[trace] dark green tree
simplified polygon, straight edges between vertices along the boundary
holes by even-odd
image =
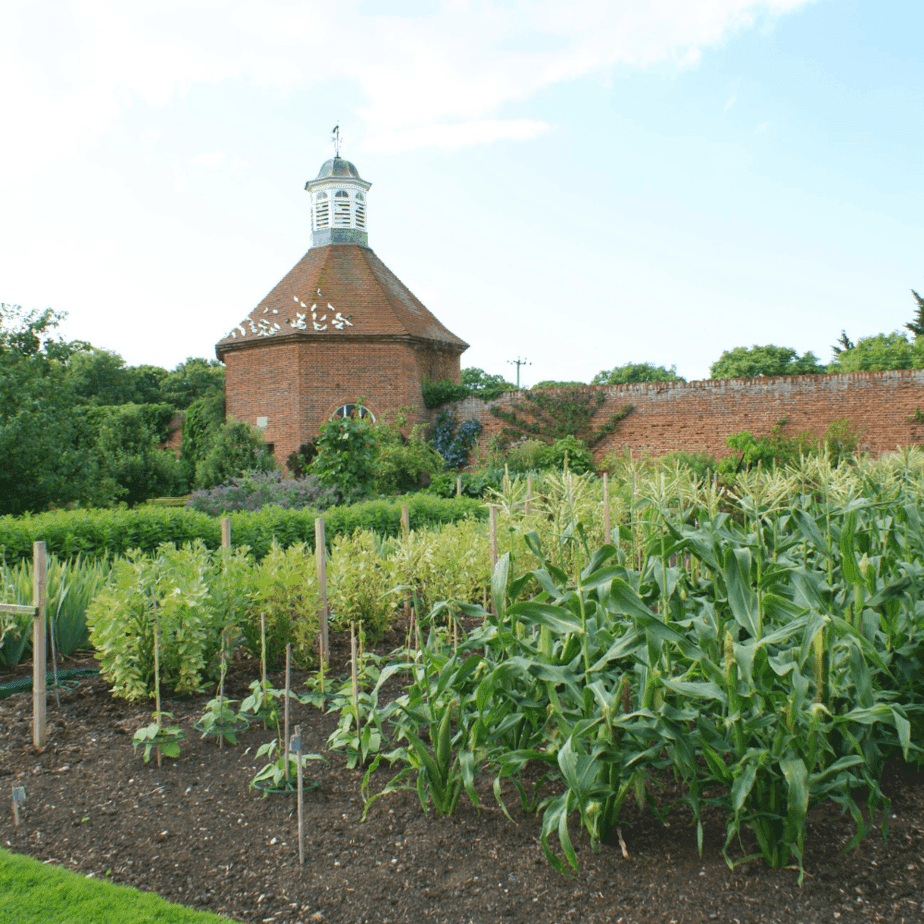
[[[790,375],[817,374],[827,372],[826,367],[821,364],[815,354],[810,351],[800,357],[795,349],[770,344],[762,346],[740,347],[725,351],[717,361],[710,366],[710,375],[713,379],[764,377]]]
[[[84,501],[92,492],[96,473],[92,456],[80,450],[80,443],[88,437],[84,423],[75,410],[78,402],[66,374],[68,361],[89,346],[81,341],[66,341],[56,334],[56,328],[64,316],[53,311],[25,311],[19,306],[0,304],[0,459],[0,514],[16,514]]]
[[[372,491],[376,477],[376,464],[379,454],[379,446],[376,428],[368,416],[361,417],[355,412],[345,417],[335,417],[323,424],[314,442],[318,451],[309,468],[309,473],[318,476],[324,486],[334,491],[339,502],[347,502],[364,497]],[[363,402],[359,399],[354,406],[361,407]]]
[[[686,381],[683,377],[678,376],[675,364],[669,368],[648,362],[629,363],[599,372],[592,380],[592,384],[628,384],[632,383]]]
[[[904,325],[906,329],[912,332],[916,338],[921,337],[924,333],[924,298],[912,289],[911,291],[917,305],[914,319],[910,322]]]
[[[837,356],[848,350],[853,349],[855,345],[846,334],[845,330],[842,329],[841,334],[835,345],[832,346],[833,353]]]
[[[224,367],[216,360],[208,360],[201,358],[188,358],[165,376],[161,384],[162,400],[178,409],[186,410],[195,400],[224,392]]]
[[[231,420],[225,423],[219,428],[204,459],[196,467],[195,488],[210,488],[227,482],[245,473],[272,471],[275,467],[275,459],[268,449],[263,433],[245,423]]]

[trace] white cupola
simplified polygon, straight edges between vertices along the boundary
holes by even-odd
[[[311,196],[312,245],[316,247],[336,243],[351,243],[368,247],[367,218],[367,193],[372,184],[362,179],[353,163],[339,157],[339,152],[323,164],[317,177],[307,182],[305,188]]]

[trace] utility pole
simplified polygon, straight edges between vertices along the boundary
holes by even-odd
[[[533,364],[529,362],[525,359],[518,358],[516,360],[508,361],[508,364],[516,365],[517,369],[517,379],[516,383],[518,391],[520,388],[520,367],[525,365],[529,365]]]

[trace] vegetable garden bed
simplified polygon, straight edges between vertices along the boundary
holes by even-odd
[[[697,852],[695,827],[689,814],[670,806],[677,794],[665,779],[656,800],[667,812],[668,827],[628,803],[620,826],[628,859],[617,842],[594,853],[584,837],[574,838],[581,870],[571,879],[553,870],[542,855],[539,819],[519,813],[516,793],[508,793],[512,822],[493,806],[487,785],[480,812],[463,800],[455,816],[423,815],[415,793],[399,792],[376,801],[363,823],[362,771],[346,769],[344,755],[322,749],[337,720],[308,705],[293,705],[293,720],[301,723],[306,747],[322,751],[326,760],[311,767],[320,787],[305,794],[306,864],[299,867],[294,796],[260,797],[247,786],[256,769],[255,751],[268,735],[257,722],[241,736],[238,746],[220,749],[191,729],[209,694],[172,701],[173,718],[188,732],[180,758],[158,769],[134,754],[130,735],[148,720],[148,706],[112,698],[103,679],[97,677],[62,695],[62,708],[49,708],[50,743],[39,753],[31,747],[29,694],[18,694],[0,703],[0,786],[23,785],[28,793],[21,827],[14,827],[7,798],[0,814],[0,840],[11,849],[82,872],[156,892],[172,900],[248,922],[454,922],[538,924],[578,921],[590,924],[692,924],[709,921],[793,924],[821,921],[919,922],[924,915],[921,875],[924,865],[924,777],[891,763],[882,784],[892,801],[888,841],[875,829],[856,850],[841,852],[855,831],[849,818],[825,809],[810,816],[801,888],[796,869],[770,869],[758,860],[730,871],[723,858],[724,821],[707,813],[702,857]],[[228,695],[243,696],[260,666],[244,662],[231,669]],[[349,640],[332,636],[333,675],[348,674]],[[404,639],[401,626],[377,647],[382,654]],[[303,688],[306,673],[293,672],[293,689]],[[377,789],[393,774],[379,771]]]

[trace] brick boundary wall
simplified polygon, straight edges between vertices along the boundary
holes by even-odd
[[[824,375],[813,375],[601,386],[607,397],[593,419],[599,425],[627,403],[634,408],[613,433],[598,445],[593,453],[598,464],[612,451],[629,451],[637,458],[645,454],[656,456],[675,451],[710,453],[720,457],[730,454],[725,442],[727,436],[745,429],[760,437],[785,418],[784,432],[790,435],[810,430],[820,434],[834,421],[847,420],[861,429],[861,447],[875,455],[924,441],[924,422],[915,422],[916,411],[924,412],[924,370],[895,370]],[[431,418],[448,407],[462,420],[475,418],[484,426],[478,442],[481,447],[504,427],[503,421],[489,413],[491,403],[507,410],[522,397],[520,392],[510,392],[489,403],[473,397],[435,409]]]

